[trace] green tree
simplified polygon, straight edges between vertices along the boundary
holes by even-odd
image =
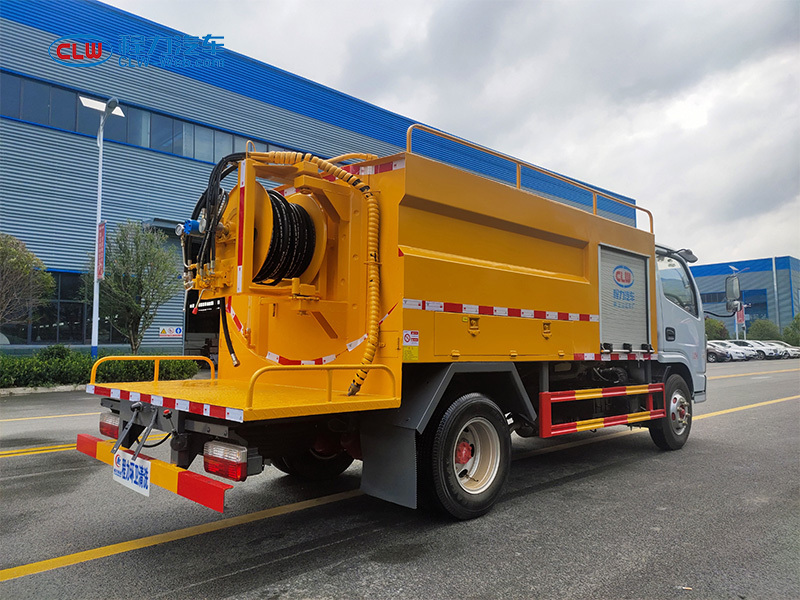
[[[728,340],[730,337],[729,333],[724,323],[719,320],[711,318],[705,318],[705,332],[708,340]]]
[[[797,313],[788,326],[784,328],[782,339],[789,344],[795,346],[800,346],[800,313]]]
[[[129,339],[132,354],[137,354],[145,332],[153,323],[157,310],[182,289],[179,279],[179,256],[166,245],[167,239],[164,233],[137,221],[128,221],[118,226],[106,245],[104,278],[100,286],[100,317],[109,317],[113,327]],[[91,286],[91,269],[84,280],[87,287]]]
[[[759,340],[776,340],[780,339],[780,331],[777,326],[771,321],[764,319],[759,319],[752,322],[747,331],[747,335],[748,339]]]
[[[28,320],[33,308],[47,301],[52,297],[55,287],[55,282],[52,276],[46,272],[44,263],[25,247],[22,241],[11,235],[0,233],[0,324],[20,323]]]

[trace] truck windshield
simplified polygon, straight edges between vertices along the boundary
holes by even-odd
[[[663,293],[668,300],[694,316],[698,316],[698,308],[690,277],[682,263],[671,256],[657,255],[657,264],[659,276],[661,280]]]

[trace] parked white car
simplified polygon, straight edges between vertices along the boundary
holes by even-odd
[[[780,357],[782,353],[774,347],[765,345],[755,340],[731,340],[731,342],[741,347],[748,347],[756,351],[758,359],[775,359]]]
[[[759,358],[756,350],[752,348],[737,345],[731,341],[716,341],[715,339],[714,343],[729,351],[734,350],[739,353],[743,358],[733,358],[733,360],[750,360]]]
[[[734,345],[728,345],[721,341],[715,340],[711,340],[707,342],[708,349],[712,349],[718,352],[727,354],[730,360],[735,361],[747,360],[748,358],[744,351],[744,349]],[[716,357],[712,360],[712,353],[707,353],[707,362],[716,362]],[[756,356],[754,352],[752,356]]]
[[[766,342],[786,349],[788,352],[788,356],[784,356],[784,358],[800,358],[800,347],[793,346],[783,341],[775,340],[769,340]]]

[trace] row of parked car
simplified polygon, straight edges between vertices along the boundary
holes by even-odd
[[[757,359],[779,359],[800,358],[800,348],[793,346],[781,341],[734,340],[715,340],[707,342],[707,363]]]

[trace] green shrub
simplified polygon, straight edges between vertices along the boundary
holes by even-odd
[[[43,349],[32,356],[12,356],[0,355],[0,387],[35,387],[68,384],[83,384],[88,383],[94,361],[88,354],[73,350],[61,345],[55,345]],[[149,381],[153,379],[154,361],[109,361],[98,366],[97,382]],[[188,379],[196,375],[200,368],[194,360],[167,360],[160,363],[160,380]]]

